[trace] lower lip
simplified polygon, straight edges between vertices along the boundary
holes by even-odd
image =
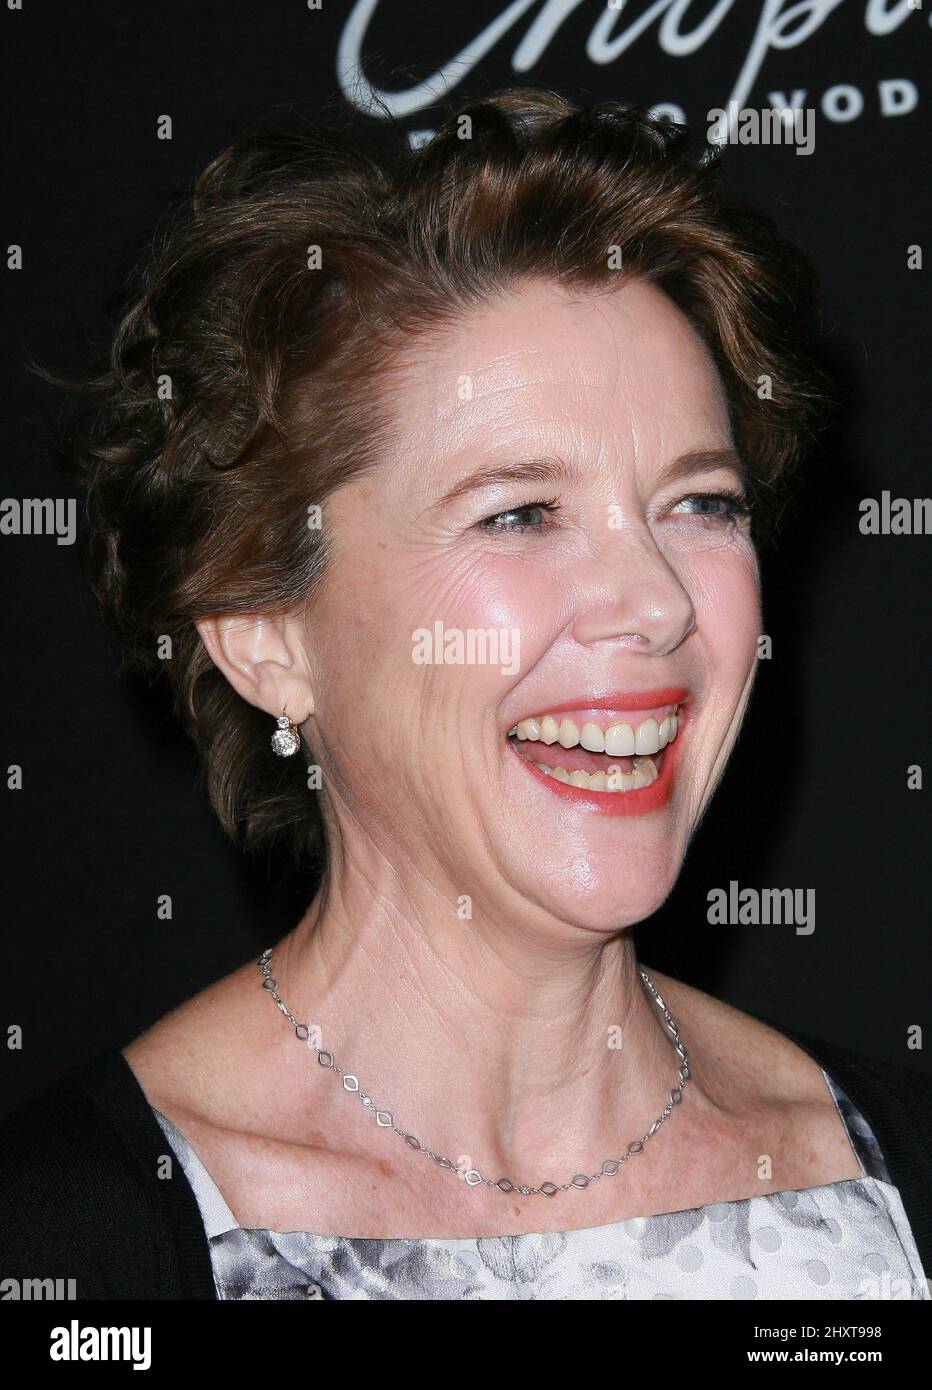
[[[619,816],[636,816],[648,814],[662,808],[670,798],[676,766],[678,762],[686,722],[680,711],[677,738],[664,749],[663,763],[658,776],[650,786],[623,792],[600,792],[574,786],[542,772],[514,748],[514,753],[526,770],[554,795],[577,807],[587,809],[599,814]]]

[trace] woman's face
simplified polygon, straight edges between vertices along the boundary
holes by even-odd
[[[333,548],[331,568],[307,615],[307,650],[315,681],[315,715],[305,727],[340,834],[361,855],[367,848],[418,883],[429,882],[455,910],[468,897],[473,918],[496,921],[534,909],[589,929],[616,929],[649,916],[666,897],[738,733],[755,672],[760,619],[757,560],[745,517],[735,517],[728,495],[742,490],[722,389],[710,359],[682,313],[655,287],[639,282],[596,296],[529,281],[408,350],[391,392],[398,439],[380,471],[338,490],[323,509]]]

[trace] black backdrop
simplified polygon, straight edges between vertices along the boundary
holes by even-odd
[[[728,189],[766,208],[814,256],[825,288],[825,351],[845,390],[845,405],[809,472],[807,488],[766,571],[765,625],[774,653],[763,665],[740,747],[667,905],[638,931],[642,959],[768,1019],[928,1071],[928,1052],[907,1047],[908,1029],[931,1026],[926,791],[907,788],[907,767],[929,764],[928,535],[862,535],[859,502],[883,493],[917,499],[927,492],[923,342],[925,274],[907,261],[927,230],[919,200],[928,157],[921,86],[929,48],[929,15],[899,3],[830,0],[793,7],[756,0],[616,4],[613,52],[597,40],[608,9],[598,0],[567,4],[547,43],[534,38],[559,7],[536,0],[325,2],[315,10],[301,0],[164,0],[148,6],[93,0],[78,5],[30,0],[2,14],[6,99],[4,246],[23,248],[21,269],[5,262],[2,376],[5,399],[2,497],[71,497],[48,461],[47,435],[57,398],[24,367],[29,356],[66,376],[80,372],[107,332],[106,302],[168,203],[240,127],[275,107],[293,105],[310,116],[365,98],[341,76],[358,51],[367,81],[395,96],[415,139],[438,119],[437,93],[455,106],[512,81],[553,86],[573,99],[671,103],[694,125],[731,99],[751,108],[791,102],[815,109],[815,152],[736,143],[724,153]],[[156,693],[117,679],[117,653],[82,583],[77,545],[58,545],[53,535],[0,534],[3,581],[3,913],[0,1024],[23,1028],[23,1049],[2,1048],[3,1108],[104,1047],[123,1044],[172,1006],[279,938],[301,914],[310,888],[276,862],[241,861],[194,790],[194,754]],[[729,884],[815,890],[815,932],[800,936],[792,926],[709,926],[706,893]],[[157,918],[159,895],[172,895],[172,920]],[[172,116],[172,140],[157,139],[157,120]],[[23,768],[22,789],[8,788],[8,768]]]

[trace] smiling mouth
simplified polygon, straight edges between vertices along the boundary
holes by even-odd
[[[577,714],[545,713],[522,720],[509,731],[508,739],[517,754],[547,776],[583,791],[621,794],[634,792],[651,786],[662,774],[666,749],[676,740],[679,724],[679,707],[675,704],[650,711],[610,716],[604,711],[581,711]]]

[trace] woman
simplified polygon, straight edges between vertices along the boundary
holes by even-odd
[[[879,1298],[893,1283],[924,1300],[930,1238],[905,1117],[928,1128],[930,1098],[913,1076],[780,1031],[638,963],[630,931],[667,898],[738,735],[754,679],[761,622],[756,544],[822,411],[826,390],[804,336],[812,289],[804,265],[764,218],[721,201],[708,145],[616,103],[581,112],[552,92],[521,88],[470,106],[413,155],[302,132],[244,136],[199,178],[190,215],[162,237],[116,331],[111,362],[87,394],[94,423],[74,432],[73,465],[88,485],[97,593],[136,665],[164,672],[204,761],[209,797],[230,835],[250,851],[284,837],[302,862],[321,857],[321,890],[285,939],[29,1105],[4,1127],[4,1202],[22,1269],[77,1274],[78,1297],[675,1298]]]

